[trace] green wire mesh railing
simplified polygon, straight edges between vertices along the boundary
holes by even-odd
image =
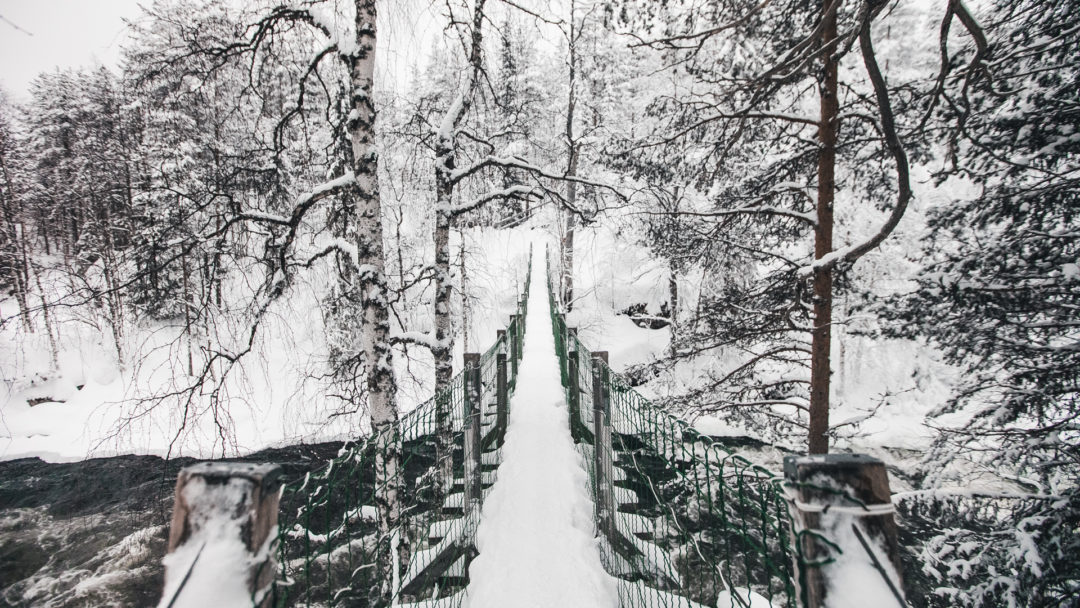
[[[598,511],[603,563],[608,572],[620,579],[620,604],[624,607],[679,607],[716,606],[724,608],[750,605],[745,588],[763,597],[772,606],[797,607],[797,583],[791,533],[792,524],[783,478],[737,454],[732,454],[687,424],[653,405],[599,359],[568,328],[558,306],[548,262],[549,305],[561,375],[566,390],[572,433],[585,461]],[[601,456],[596,457],[596,429],[600,429]],[[594,411],[594,397],[610,405]],[[596,425],[595,415],[601,416],[604,424]]]
[[[426,608],[457,608],[463,602],[468,562],[475,556],[472,537],[480,510],[464,503],[462,488],[467,473],[467,433],[471,408],[466,383],[471,368],[460,371],[440,393],[401,417],[397,425],[359,441],[346,444],[336,457],[317,470],[283,487],[276,551],[279,571],[273,590],[274,606],[357,606],[377,608],[387,605],[386,572],[378,567],[380,561],[392,563],[392,602],[402,606],[421,601]],[[498,363],[504,354],[509,390],[513,388],[522,351],[532,263],[530,251],[524,291],[509,326],[479,359],[482,488],[490,486],[500,459],[505,417],[496,411]],[[380,528],[378,504],[396,492],[398,524],[389,534]],[[381,486],[376,482],[376,469],[383,459],[396,453],[400,454],[395,476]]]

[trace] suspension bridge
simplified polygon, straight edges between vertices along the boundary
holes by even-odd
[[[880,462],[857,456],[787,458],[783,474],[759,466],[650,402],[609,366],[606,352],[590,349],[566,322],[554,290],[549,260],[546,276],[535,273],[531,252],[514,314],[486,353],[465,355],[463,368],[441,392],[402,417],[396,426],[347,446],[320,469],[289,481],[274,468],[194,470],[181,475],[171,545],[182,544],[190,514],[180,508],[181,481],[200,475],[212,483],[243,477],[254,484],[240,512],[253,565],[248,579],[252,603],[258,606],[447,608],[491,606],[602,606],[676,608],[785,607],[841,605],[825,602],[831,580],[872,577],[868,599],[888,588],[887,605],[904,605],[887,477]],[[379,475],[388,448],[401,456],[392,476]],[[394,496],[393,526],[380,521],[380,500]],[[183,583],[165,594],[183,595]]]

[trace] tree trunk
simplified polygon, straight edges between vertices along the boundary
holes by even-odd
[[[437,153],[436,186],[437,190],[434,234],[435,264],[435,288],[434,311],[435,345],[431,348],[435,367],[435,391],[440,391],[447,386],[453,375],[452,355],[454,343],[451,312],[452,283],[450,273],[450,241],[451,218],[450,209],[452,204],[453,186],[449,175],[454,166],[453,149],[444,149],[440,146]]]
[[[356,14],[355,26],[356,44],[353,50],[343,57],[349,69],[352,88],[350,94],[351,113],[347,122],[356,187],[353,192],[356,211],[357,282],[362,312],[362,328],[360,344],[364,362],[366,391],[372,429],[377,438],[376,461],[376,505],[379,513],[380,541],[377,566],[382,584],[375,592],[380,605],[388,605],[394,591],[391,587],[394,568],[408,562],[410,552],[408,536],[402,532],[401,493],[401,447],[396,400],[396,384],[390,335],[382,212],[378,188],[377,159],[374,131],[376,114],[373,99],[376,35],[376,0],[355,0]],[[397,566],[391,552],[395,544],[396,538]]]
[[[569,70],[568,103],[565,130],[568,148],[568,162],[567,175],[574,178],[577,174],[579,150],[574,131],[574,121],[576,105],[576,87],[577,65],[576,42],[579,34],[574,17],[576,3],[572,0],[570,6],[570,34],[568,38]],[[568,209],[561,244],[560,272],[561,276],[561,298],[565,312],[571,312],[573,303],[574,236],[575,216],[572,210]],[[568,206],[572,209],[576,208],[577,194],[577,182],[568,180],[566,194]]]
[[[4,229],[4,251],[0,252],[3,257],[0,261],[7,266],[14,282],[14,292],[20,311],[20,316],[24,327],[28,332],[33,330],[29,312],[29,274],[28,257],[23,236],[25,229],[20,230],[20,214],[17,208],[13,182],[10,176],[4,154],[0,152],[0,170],[3,174],[4,182],[4,189],[0,196],[0,210],[2,225],[0,229]]]
[[[452,323],[449,235],[453,216],[453,194],[456,182],[453,176],[456,159],[455,149],[457,127],[470,107],[472,90],[481,71],[482,29],[484,0],[477,0],[474,8],[470,67],[466,81],[444,117],[436,138],[435,163],[436,201],[434,234],[435,262],[435,295],[434,310],[435,344],[431,349],[435,368],[435,394],[439,395],[448,387],[453,375],[453,363],[452,358],[454,343]],[[439,398],[436,403],[436,417],[438,432],[436,441],[442,481],[447,486],[452,483],[452,473],[450,413],[451,399]]]
[[[669,347],[669,353],[674,356],[679,327],[678,322],[679,300],[679,295],[677,275],[675,269],[669,264],[669,301],[670,329],[671,337]]]
[[[452,328],[451,309],[452,284],[450,274],[449,234],[453,218],[453,195],[456,184],[453,174],[456,162],[456,132],[459,124],[471,105],[471,94],[481,70],[482,30],[484,0],[477,0],[474,8],[471,46],[469,59],[470,67],[466,81],[444,117],[436,139],[435,163],[436,200],[434,236],[436,281],[435,286],[435,330],[436,344],[432,349],[435,361],[436,392],[443,390],[453,376],[452,355],[454,342]]]
[[[436,152],[436,204],[434,233],[435,267],[434,324],[435,342],[431,349],[435,368],[436,422],[437,431],[436,446],[440,474],[437,494],[438,504],[453,483],[452,432],[451,412],[452,400],[445,392],[453,376],[453,364],[452,357],[454,342],[451,314],[452,287],[450,277],[450,261],[449,242],[451,219],[450,210],[452,202],[453,186],[450,176],[454,166],[453,143],[440,140]]]
[[[194,377],[193,354],[193,338],[191,314],[193,305],[189,280],[189,270],[188,257],[185,253],[181,255],[182,267],[183,301],[186,340],[187,344],[187,353],[188,375]]]
[[[118,246],[113,237],[113,220],[112,213],[107,203],[104,207],[102,222],[104,226],[102,233],[102,239],[104,247],[101,257],[106,290],[106,299],[109,304],[109,321],[117,354],[118,362],[122,369],[124,365],[123,332],[123,305],[120,282],[116,274],[115,252]]]
[[[574,257],[575,217],[571,212],[567,212],[566,221],[561,250],[562,255],[561,264],[562,283],[561,296],[565,312],[571,312],[573,305],[573,277]],[[576,190],[574,182],[569,182],[567,195],[567,199],[572,205],[576,199]]]
[[[50,345],[51,360],[52,366],[50,371],[54,371],[58,370],[58,355],[59,351],[57,337],[58,334],[54,333],[54,323],[50,311],[50,306],[45,297],[41,282],[40,273],[36,271],[34,275],[41,303],[41,306],[46,334]]]
[[[107,294],[106,299],[109,305],[109,322],[119,365],[123,369],[125,362],[125,358],[123,346],[123,307],[119,283],[116,277],[112,252],[113,252],[111,238],[102,259]]]
[[[463,227],[459,230],[460,234],[460,285],[462,306],[461,307],[462,314],[461,333],[462,334],[463,352],[469,352],[470,309],[467,280],[466,251],[466,235],[465,228]]]
[[[836,11],[828,12],[829,0],[823,0],[823,19],[822,44],[827,50],[824,56],[819,88],[820,96],[820,111],[819,138],[817,223],[815,231],[815,259],[820,259],[832,252],[833,212],[835,185],[835,165],[839,107],[838,96],[838,67],[833,47],[837,34]],[[832,269],[817,269],[813,276],[814,323],[812,341],[808,453],[821,454],[828,452],[831,331],[832,311]]]

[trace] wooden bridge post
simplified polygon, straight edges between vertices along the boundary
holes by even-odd
[[[516,329],[517,329],[516,354],[519,360],[523,357],[523,342],[527,312],[527,304],[523,304],[520,300],[518,308],[520,312],[517,316],[518,321]]]
[[[508,423],[508,391],[506,343],[504,330],[497,330],[497,340],[502,344],[496,355],[497,376],[496,397],[496,406],[497,415],[496,420],[497,436],[496,445],[502,447]]]
[[[466,353],[463,355],[466,407],[467,413],[464,442],[464,487],[465,513],[474,505],[478,506],[482,499],[482,451],[481,431],[482,405],[481,374],[480,353]]]
[[[601,532],[610,539],[615,532],[614,507],[611,473],[612,468],[612,452],[610,418],[610,394],[607,388],[608,380],[608,351],[594,351],[592,365],[593,398],[594,478],[596,486],[597,518]]]
[[[579,362],[579,354],[576,347],[577,328],[567,328],[567,350],[566,355],[567,361],[568,391],[568,407],[572,437],[576,443],[583,439],[578,429],[581,420],[580,407]]]
[[[838,544],[845,554],[850,552],[856,557],[873,565],[897,599],[898,606],[904,606],[901,576],[900,551],[887,471],[881,460],[861,454],[828,454],[804,456],[787,456],[784,460],[784,473],[794,495],[788,504],[792,515],[794,540],[803,556],[802,564],[796,556],[796,566],[802,586],[800,597],[802,608],[822,608],[826,606],[829,582],[843,576],[838,570],[842,567],[839,563],[809,564],[819,563],[838,552],[824,543],[819,537]]]
[[[516,314],[511,315],[511,321],[508,327],[510,335],[510,346],[511,376],[515,387],[518,374],[518,345],[519,341],[518,328],[520,315]]]
[[[169,554],[182,547],[193,546],[192,561],[185,572],[180,573],[182,583],[170,587],[167,605],[183,594],[186,587],[199,585],[198,559],[206,545],[222,540],[222,534],[238,533],[251,561],[245,585],[259,607],[270,606],[272,599],[271,586],[277,574],[276,553],[269,545],[274,542],[278,518],[281,468],[276,465],[235,462],[204,462],[181,469],[177,479],[168,546]]]

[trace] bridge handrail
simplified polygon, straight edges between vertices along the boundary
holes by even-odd
[[[453,467],[456,478],[464,466],[458,452],[463,452],[466,416],[465,369],[456,374],[445,388],[404,415],[395,426],[343,446],[337,456],[319,468],[283,486],[276,547],[279,571],[274,586],[273,606],[330,606],[362,604],[373,606],[382,605],[375,593],[383,582],[375,566],[378,555],[392,554],[404,534],[408,547],[416,547],[443,507],[442,503],[451,480],[440,480],[440,461],[436,453],[441,405],[448,404],[453,441]],[[516,307],[516,315],[503,334],[480,356],[482,404],[488,403],[495,390],[496,355],[505,351],[510,362],[521,358],[533,255],[530,251],[523,292]],[[377,504],[391,492],[397,492],[402,522],[390,539],[379,536]],[[397,476],[391,480],[392,487],[375,484],[375,468],[381,450],[397,449],[401,455]],[[466,513],[444,533],[470,535],[475,528],[475,514]],[[458,593],[424,605],[457,608],[464,596]],[[412,555],[398,555],[398,578],[408,566]],[[510,387],[515,386],[517,362],[508,373]]]
[[[604,361],[596,357],[578,337],[570,333],[556,297],[550,258],[548,262],[549,304],[563,384],[567,391],[573,435],[587,455],[594,449],[593,427],[594,368],[608,397],[612,447],[621,449],[622,487],[637,494],[638,503],[650,506],[637,512],[648,516],[644,521],[629,513],[615,514],[617,538],[608,540],[604,558],[608,571],[629,581],[620,590],[623,606],[714,606],[721,591],[734,587],[751,589],[776,606],[794,608],[797,604],[791,525],[783,477],[727,449],[710,437],[695,431],[689,423],[657,407],[634,389]],[[596,494],[595,457],[585,459],[596,501],[602,500]],[[573,374],[570,353],[576,353],[576,383]],[[637,535],[650,536],[654,542],[641,542]],[[599,462],[614,463],[616,454]],[[736,606],[746,597],[732,596]],[[601,477],[612,481],[614,470]],[[569,394],[577,386],[576,398]]]

